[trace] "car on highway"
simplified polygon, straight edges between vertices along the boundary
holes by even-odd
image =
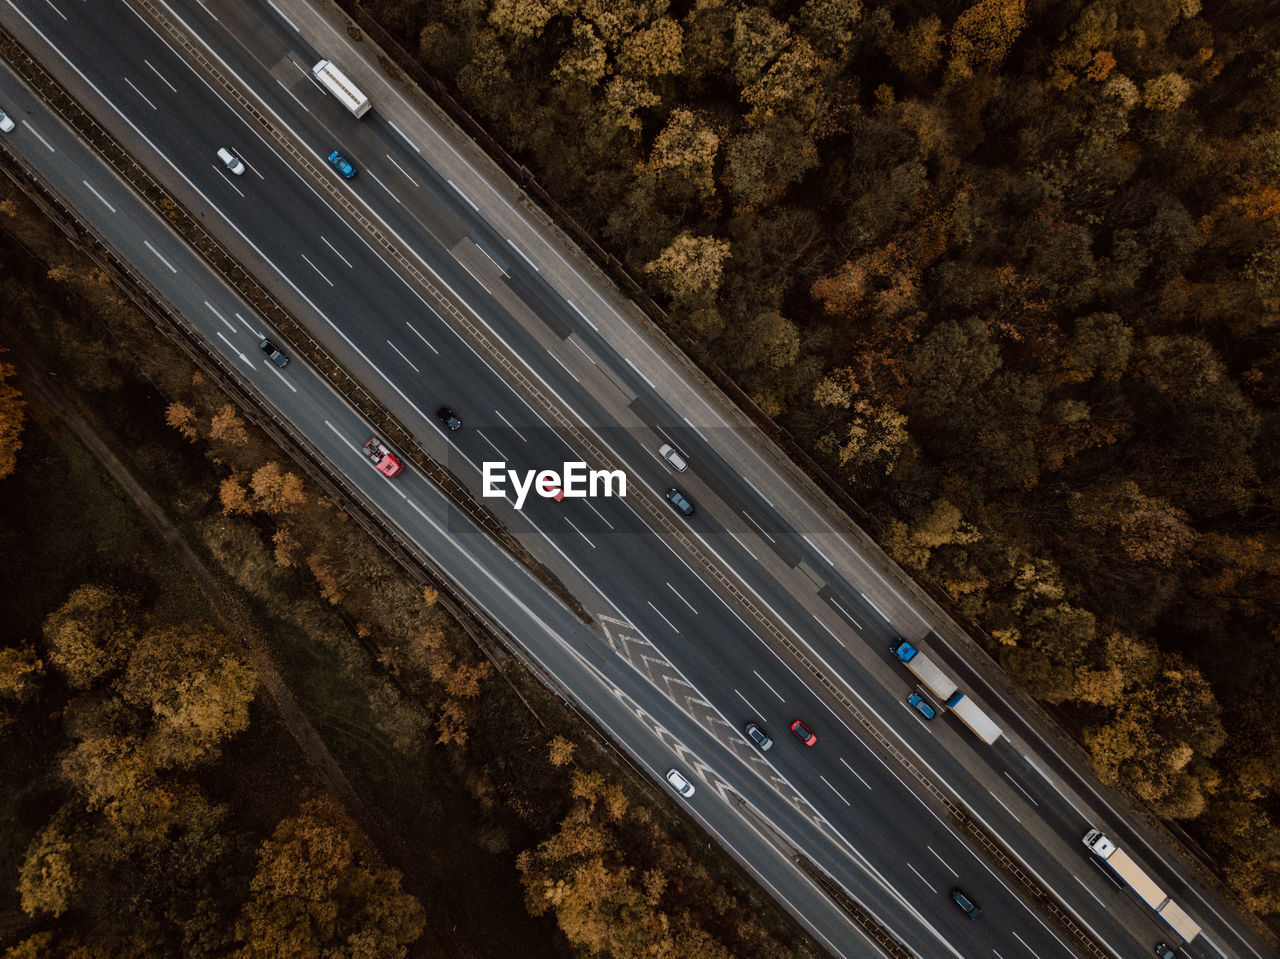
[[[908,704],[911,706],[927,720],[931,720],[935,718],[936,714],[935,708],[919,693],[912,693],[907,700]]]
[[[436,416],[445,427],[450,431],[458,431],[462,426],[462,422],[454,410],[446,405],[441,405],[436,412]]]
[[[666,773],[666,780],[682,797],[689,798],[694,794],[695,790],[693,784],[686,779],[679,771],[673,768]]]
[[[744,733],[762,752],[771,749],[773,745],[772,739],[754,722],[748,722],[744,728]]]
[[[261,351],[278,367],[283,368],[288,365],[289,359],[269,340],[264,338],[260,342],[259,346]]]
[[[549,495],[550,498],[557,502],[562,502],[564,498],[564,493],[562,488],[546,478],[542,485],[542,490]]]
[[[353,165],[339,152],[335,150],[328,155],[328,161],[345,179],[351,179],[356,175],[356,171]]]
[[[12,118],[11,118],[0,109],[0,131],[7,133],[12,132],[15,128],[16,125]]]
[[[1155,955],[1160,959],[1177,959],[1176,954],[1172,948],[1165,943],[1161,942],[1155,946]]]
[[[363,445],[363,451],[373,462],[377,469],[387,477],[394,477],[402,471],[403,465],[376,436],[371,438]]]
[[[977,919],[981,914],[981,910],[975,902],[962,890],[958,888],[953,888],[950,892],[950,896],[953,902],[971,919]]]
[[[682,491],[674,487],[672,487],[665,492],[666,499],[680,512],[687,518],[695,514],[695,508],[691,502]]]
[[[802,721],[797,719],[791,724],[790,729],[801,741],[805,746],[812,746],[816,744],[817,740],[816,736]]]
[[[243,174],[245,167],[244,163],[233,153],[228,148],[222,147],[217,150],[217,156],[231,173],[237,176]]]
[[[663,444],[659,449],[659,453],[675,472],[684,472],[687,467],[687,461],[681,452],[673,446],[669,444]]]

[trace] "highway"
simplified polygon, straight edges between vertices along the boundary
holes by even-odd
[[[219,2],[160,5],[171,29],[125,3],[65,0],[26,5],[5,0],[1,22],[252,270],[433,454],[479,495],[481,463],[499,459],[520,472],[581,460],[627,472],[627,497],[487,503],[592,614],[585,626],[412,470],[387,481],[358,452],[372,430],[300,360],[277,370],[256,350],[263,323],[6,70],[0,83],[0,105],[20,122],[6,142],[180,312],[265,400],[509,634],[658,782],[676,765],[699,789],[685,807],[837,956],[866,955],[871,947],[839,910],[789,863],[791,851],[802,851],[919,956],[1074,956],[1065,933],[1026,903],[1015,884],[957,834],[927,783],[952,795],[1116,956],[1143,956],[1175,934],[1092,862],[1079,839],[1095,823],[1138,856],[1206,930],[1180,952],[1187,957],[1270,956],[1275,950],[1207,886],[1161,864],[1173,854],[1147,850],[1129,818],[1024,721],[1001,707],[1001,688],[945,651],[941,622],[771,456],[763,441],[603,294],[450,128],[418,116],[403,95],[359,69],[345,36],[301,5]],[[904,703],[916,680],[887,651],[898,635],[925,642],[1009,733],[988,748],[946,714],[928,723]],[[321,55],[338,61],[374,99],[375,111],[358,121],[306,75]],[[762,755],[740,733],[745,721],[760,722],[777,744]],[[678,476],[656,454],[663,441],[677,444],[691,464]],[[661,497],[676,484],[698,505],[687,521]],[[947,898],[960,885],[984,910],[972,921]],[[450,434],[433,415],[442,402],[459,411],[465,426]],[[324,160],[335,147],[358,169],[345,181]],[[227,145],[248,167],[234,177],[214,154]],[[807,749],[786,728],[799,717],[819,736]],[[270,123],[255,123],[229,90],[249,99]]]

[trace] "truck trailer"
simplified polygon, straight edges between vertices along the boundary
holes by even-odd
[[[957,692],[957,684],[938,668],[928,656],[905,640],[901,640],[898,644],[890,647],[890,651],[936,696],[944,703]]]
[[[1185,940],[1189,941],[1199,934],[1200,928],[1127,853],[1120,849],[1097,828],[1091,828],[1083,838],[1084,845],[1115,875],[1131,888],[1145,903]]]
[[[1000,728],[970,699],[961,692],[956,692],[945,703],[957,718],[985,743],[994,744],[1003,734]]]
[[[371,104],[367,96],[360,91],[347,76],[328,60],[320,60],[312,70],[313,76],[347,109],[357,118],[363,117],[371,108]]]

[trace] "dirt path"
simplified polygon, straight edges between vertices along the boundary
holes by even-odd
[[[228,592],[174,525],[163,510],[48,377],[34,368],[21,351],[21,344],[14,342],[5,359],[17,367],[32,419],[52,436],[65,428],[98,461],[159,534],[173,555],[179,559],[204,591],[213,617],[232,636],[247,639],[247,654],[276,707],[278,715],[297,742],[308,761],[317,769],[334,795],[377,846],[385,861],[399,869],[405,877],[404,888],[420,900],[428,918],[424,936],[434,939],[437,948],[432,954],[459,958],[469,954],[448,932],[455,926],[413,868],[413,859],[398,838],[384,831],[354,789],[342,769],[280,675],[267,646],[237,597]]]

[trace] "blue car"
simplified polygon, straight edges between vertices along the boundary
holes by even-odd
[[[926,720],[932,720],[936,715],[936,711],[933,706],[918,693],[912,693],[908,698],[908,703],[920,713]]]
[[[341,153],[337,151],[333,151],[328,156],[329,161],[339,172],[345,179],[351,179],[356,175],[356,171],[353,165],[343,157]]]

